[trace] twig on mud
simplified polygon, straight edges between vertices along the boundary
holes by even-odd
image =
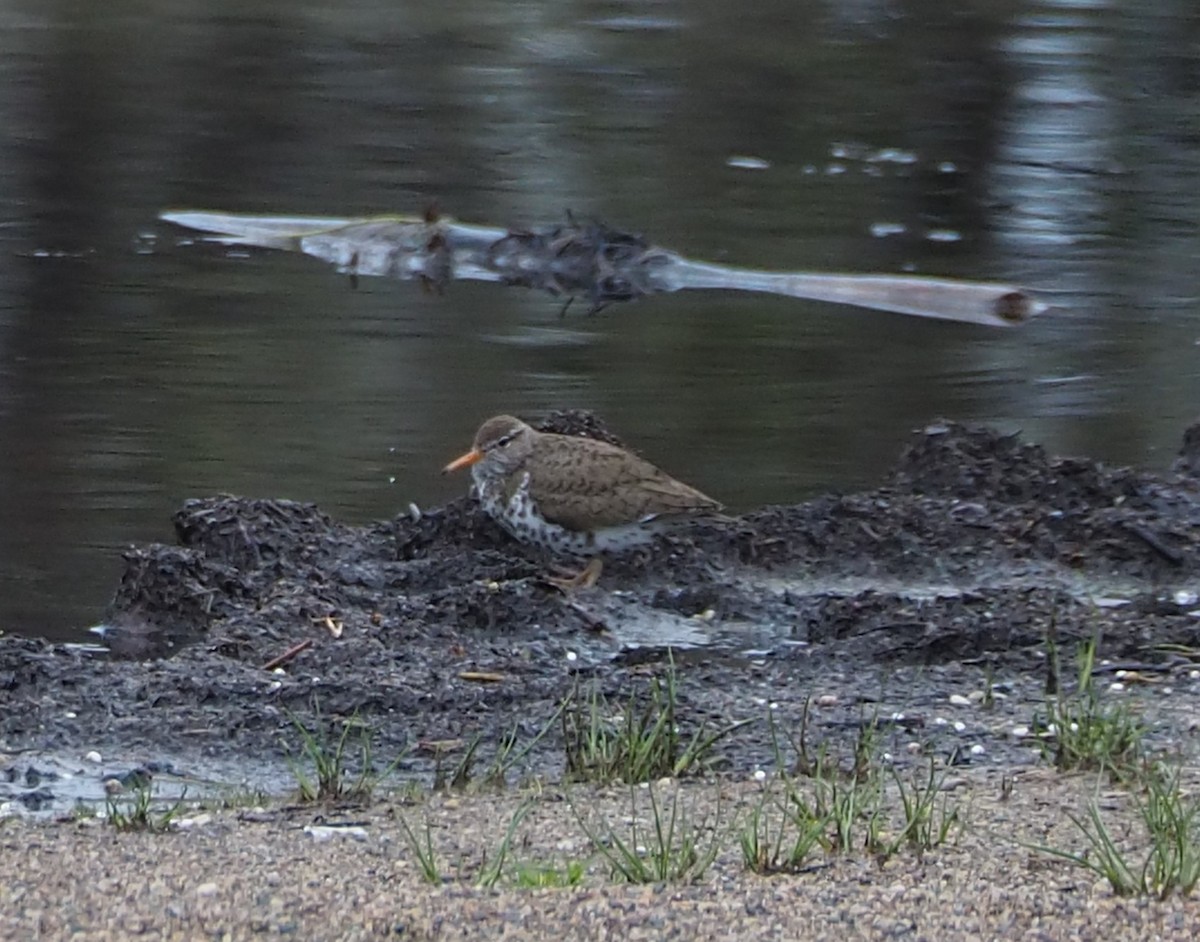
[[[1132,535],[1138,538],[1170,564],[1177,567],[1182,565],[1185,560],[1184,554],[1180,551],[1165,544],[1159,536],[1143,526],[1132,522],[1124,524],[1124,529]]]
[[[569,609],[580,617],[584,621],[586,630],[597,633],[609,633],[609,629],[607,623],[601,618],[588,611],[578,603],[569,601],[565,603]]]
[[[1152,650],[1173,655],[1172,661],[1178,658],[1178,664],[1190,664],[1200,661],[1200,647],[1174,643],[1160,643],[1153,646]]]
[[[1181,655],[1172,655],[1162,662],[1158,663],[1153,663],[1141,661],[1118,661],[1097,665],[1092,668],[1092,675],[1111,674],[1119,672],[1138,673],[1169,673],[1183,667],[1190,667],[1194,665],[1194,661]],[[1156,650],[1163,650],[1165,646],[1160,645],[1155,647]]]
[[[463,671],[458,674],[459,679],[470,682],[485,683],[502,683],[507,679],[507,675],[496,672],[474,671]]]
[[[265,663],[262,669],[265,671],[271,671],[294,659],[298,655],[312,646],[313,642],[310,637],[299,642],[279,655]]]
[[[309,619],[315,625],[320,625],[326,629],[334,639],[341,639],[344,629],[344,622],[340,619],[335,620],[331,614],[319,617]]]

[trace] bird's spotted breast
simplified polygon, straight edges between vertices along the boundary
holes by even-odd
[[[476,491],[482,510],[517,540],[544,548],[553,553],[569,555],[586,555],[590,544],[594,542],[593,534],[570,530],[545,519],[532,496],[529,487],[529,472],[525,471],[508,478],[500,478],[481,476],[476,479]]]

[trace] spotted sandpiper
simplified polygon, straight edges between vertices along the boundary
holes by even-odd
[[[697,517],[718,516],[722,505],[699,491],[675,479],[647,461],[613,444],[585,437],[540,432],[513,416],[501,415],[489,419],[478,429],[471,450],[444,467],[444,473],[470,466],[476,494],[484,511],[519,541],[540,546],[554,554],[593,559],[602,553],[617,553],[652,541],[656,535]]]

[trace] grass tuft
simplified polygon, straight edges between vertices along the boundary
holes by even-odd
[[[739,832],[739,842],[745,866],[754,873],[765,875],[800,872],[812,851],[826,843],[829,818],[818,814],[800,795],[793,779],[785,775],[764,788],[758,802],[751,809]]]
[[[918,769],[913,769],[907,781],[894,767],[891,771],[901,802],[904,826],[890,851],[895,852],[903,842],[919,853],[931,850],[946,843],[955,828],[960,833],[966,821],[958,802],[953,802],[943,787],[947,773],[945,769],[938,770],[934,757],[930,756],[927,774],[922,775]]]
[[[441,885],[442,877],[433,846],[431,826],[426,818],[422,836],[416,834],[403,815],[398,814],[397,818],[403,832],[405,839],[416,862],[422,879],[430,885]]]
[[[692,883],[700,880],[712,865],[720,851],[719,802],[714,823],[694,824],[681,800],[680,790],[676,788],[668,806],[660,804],[654,785],[631,787],[631,809],[629,829],[624,837],[606,821],[591,823],[573,800],[568,797],[573,813],[596,851],[608,865],[612,879],[635,884],[666,883]],[[649,823],[639,823],[638,793],[643,790],[648,793]]]
[[[581,861],[567,861],[561,866],[525,863],[516,865],[509,876],[514,886],[524,889],[559,888],[575,887],[581,884],[586,871],[586,864]]]
[[[131,797],[121,798],[110,796],[105,799],[105,817],[109,824],[118,831],[129,832],[133,831],[162,832],[169,830],[172,822],[184,805],[186,798],[186,788],[180,797],[171,804],[156,811],[152,787],[148,781],[134,787]]]
[[[374,772],[369,726],[355,713],[342,723],[341,732],[335,736],[323,724],[319,706],[314,699],[314,729],[310,729],[292,712],[284,710],[301,740],[298,748],[287,742],[283,742],[289,765],[297,782],[299,800],[306,802],[368,801],[379,784],[389,776],[406,756],[408,751],[403,751],[381,772]],[[353,773],[349,768],[351,757],[357,757],[358,773]],[[357,732],[357,743],[352,743],[352,735]]]
[[[1089,770],[1106,771],[1115,781],[1136,775],[1144,753],[1144,725],[1125,703],[1108,704],[1102,701],[1093,673],[1099,646],[1099,637],[1094,637],[1080,646],[1077,661],[1077,676],[1073,692],[1065,692],[1061,680],[1057,647],[1052,628],[1047,637],[1048,659],[1047,695],[1045,713],[1035,715],[1032,726],[1040,734],[1043,754],[1059,771]]]
[[[710,730],[701,725],[690,737],[682,736],[677,721],[678,688],[676,670],[672,660],[662,677],[653,677],[644,697],[633,691],[621,710],[616,710],[594,685],[587,697],[581,697],[577,687],[566,699],[560,709],[567,780],[602,783],[618,782],[633,784],[665,778],[676,778],[710,768],[715,760],[715,747],[723,739],[750,721],[739,722],[718,730]]]
[[[759,874],[794,873],[806,867],[809,855],[819,848],[827,854],[847,854],[862,849],[885,861],[905,846],[920,853],[945,843],[966,818],[959,805],[943,789],[946,775],[931,755],[927,771],[914,769],[906,776],[883,759],[878,724],[874,719],[862,722],[848,764],[822,745],[813,751],[807,741],[808,708],[804,709],[798,739],[787,738],[796,758],[789,764],[772,717],[768,721],[777,769],[793,769],[793,773],[781,773],[766,788],[744,822],[739,837],[745,867]],[[899,827],[889,827],[898,816]],[[892,804],[893,791],[899,802]]]
[[[477,880],[477,887],[488,889],[493,888],[502,876],[516,831],[531,807],[533,802],[527,799],[517,809],[512,816],[503,838],[495,853],[490,861],[485,860],[483,868]]]
[[[1141,788],[1134,798],[1147,848],[1140,860],[1134,858],[1135,851],[1118,843],[1101,814],[1096,797],[1090,798],[1084,815],[1069,814],[1070,819],[1087,841],[1087,848],[1082,854],[1044,845],[1027,845],[1041,852],[1067,860],[1092,872],[1106,880],[1115,894],[1121,896],[1146,896],[1164,900],[1174,894],[1191,895],[1200,879],[1200,799],[1182,794],[1179,768],[1169,771],[1160,765],[1146,767],[1141,777]]]

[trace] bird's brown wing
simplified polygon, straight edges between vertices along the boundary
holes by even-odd
[[[531,463],[527,467],[553,469],[552,473],[531,473],[530,494],[546,519],[572,530],[581,531],[625,525],[656,516],[720,511],[723,505],[695,489],[674,479],[650,463],[622,449],[601,442],[589,441],[586,448],[575,449],[560,444],[554,453]]]

